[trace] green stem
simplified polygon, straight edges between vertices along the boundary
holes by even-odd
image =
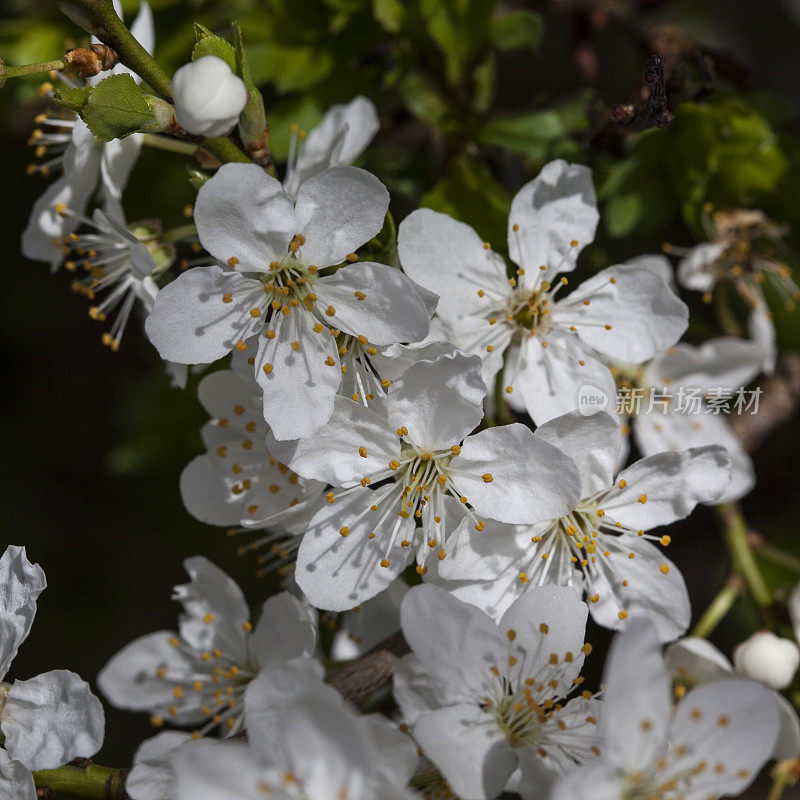
[[[170,77],[131,33],[115,11],[110,0],[75,0],[100,27],[99,37],[117,52],[120,61],[146,81],[159,96],[172,103]]]
[[[770,605],[772,598],[771,593],[760,571],[748,538],[748,528],[739,508],[735,503],[725,503],[716,507],[717,513],[723,525],[723,535],[736,572],[743,578],[751,595],[757,604],[762,608]]]
[[[251,163],[250,159],[229,139],[221,137],[203,139],[199,146],[206,150],[217,158],[222,163],[234,162],[243,163]]]
[[[149,133],[144,133],[144,144],[153,148],[175,153],[191,156],[195,154],[198,146],[175,138]]]
[[[18,77],[37,73],[61,70],[65,68],[65,63],[62,58],[54,61],[43,62],[18,66],[5,66],[5,78],[11,78]]]
[[[172,243],[181,239],[195,235],[197,232],[196,226],[191,223],[185,225],[179,226],[166,231],[164,233],[160,238],[161,241],[168,243]]]
[[[89,763],[85,765],[68,765],[55,769],[34,771],[33,775],[37,788],[50,790],[55,794],[83,800],[131,800],[125,790],[125,782],[129,769],[114,769]]]
[[[496,376],[494,388],[495,413],[497,423],[501,425],[508,424],[514,421],[506,403],[505,396],[505,388],[503,385],[503,370],[502,365]]]
[[[788,774],[784,771],[779,769],[774,771],[772,785],[766,800],[780,800],[785,790],[790,785],[790,779]]]
[[[728,582],[709,605],[692,631],[690,635],[702,638],[707,638],[723,619],[732,607],[744,588],[741,579],[735,579]]]
[[[765,542],[756,542],[752,546],[756,553],[764,559],[800,574],[800,559],[793,555],[779,548]]]
[[[437,769],[429,769],[412,777],[409,782],[409,785],[414,788],[420,788],[443,780],[442,776]]]

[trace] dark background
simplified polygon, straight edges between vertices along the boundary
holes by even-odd
[[[0,239],[2,243],[0,337],[4,391],[0,395],[0,545],[25,544],[30,558],[43,566],[50,585],[40,599],[37,620],[12,669],[11,677],[25,678],[51,668],[70,668],[91,681],[109,657],[137,635],[174,626],[177,608],[169,599],[172,585],[183,582],[182,559],[199,552],[208,556],[240,581],[254,605],[263,598],[265,586],[255,578],[253,561],[238,556],[223,531],[197,523],[183,510],[178,491],[179,470],[202,449],[197,429],[206,417],[194,398],[195,379],[184,392],[170,388],[155,352],[132,319],[119,353],[100,346],[100,328],[88,317],[86,300],[70,292],[68,274],[49,275],[46,265],[28,262],[18,254],[18,239],[43,181],[25,176],[25,167],[32,159],[26,142],[42,104],[35,100],[35,84],[12,91],[0,90]],[[674,18],[748,68],[751,84],[790,101],[800,101],[800,30],[777,0],[664,3],[659,17]],[[742,505],[753,528],[800,555],[799,420],[774,434],[754,456],[759,484]],[[510,108],[544,86],[550,94],[572,93],[586,84],[572,59],[574,43],[567,13],[547,3],[531,4],[545,13],[546,27],[540,55],[527,70],[500,84],[497,101]],[[687,521],[673,526],[670,554],[686,577],[697,618],[718,590],[727,572],[727,558],[711,511],[701,508]],[[181,205],[193,199],[181,159],[145,150],[125,197],[129,220],[162,213],[171,224],[180,224]],[[637,85],[641,64],[637,54],[613,31],[599,33],[595,42],[602,69],[594,86],[607,105],[625,99]],[[145,716],[108,710],[107,738],[97,761],[111,765],[128,765],[135,746],[151,732]],[[1,4],[0,40],[23,52],[16,26],[25,18],[56,19],[45,2]],[[758,618],[744,600],[711,637],[726,652],[754,629]],[[37,59],[58,57],[58,41],[44,47],[50,33],[33,31],[26,47]],[[640,254],[640,242],[617,241],[604,244],[607,255],[621,259]],[[165,25],[183,24],[194,11],[187,5],[164,4]],[[765,566],[775,587],[790,588],[799,576]],[[653,249],[668,233],[686,237],[685,227],[650,237]],[[165,58],[178,63],[188,57],[190,44]],[[395,210],[400,220],[411,204],[403,197]],[[787,322],[790,337],[797,334],[800,315]],[[607,633],[594,629],[592,641],[607,642]],[[520,178],[506,186],[512,193],[524,181]],[[382,175],[377,155],[369,166]],[[422,140],[421,148],[435,148],[435,142]]]

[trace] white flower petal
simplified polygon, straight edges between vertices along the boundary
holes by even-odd
[[[389,388],[387,403],[389,429],[396,430],[402,427],[407,428],[406,440],[419,447],[434,450],[445,449],[461,442],[480,422],[483,416],[483,402],[486,392],[481,376],[481,363],[479,358],[456,353],[430,361],[421,361],[409,367]]]
[[[714,274],[713,265],[725,249],[722,244],[712,243],[702,243],[693,248],[689,252],[680,262],[677,269],[677,275],[679,283],[686,288],[703,292],[707,292],[712,290],[716,281]]]
[[[485,248],[484,243],[471,227],[444,214],[428,209],[418,209],[407,216],[398,228],[398,253],[403,269],[413,281],[439,296],[438,315],[448,320],[463,316],[481,316],[495,307],[492,301],[509,295],[511,290],[507,281],[505,264],[497,254]],[[484,290],[484,296],[479,296],[478,290]]]
[[[466,496],[476,512],[504,522],[517,523],[534,523],[563,516],[575,508],[580,498],[580,476],[573,460],[552,445],[537,437],[524,425],[515,423],[482,431],[465,439],[459,455],[452,460],[453,480],[457,489]]]
[[[399,786],[406,785],[416,770],[419,759],[417,748],[411,737],[401,732],[391,720],[381,714],[373,713],[361,717],[361,723],[366,729],[366,734],[374,747],[379,760],[376,766],[377,776],[380,781]]]
[[[682,343],[655,357],[647,367],[647,377],[649,384],[657,388],[668,387],[673,392],[680,386],[706,392],[718,389],[736,390],[745,386],[761,372],[765,354],[764,348],[758,343],[734,337],[718,337],[696,347]]]
[[[265,173],[263,169],[253,164],[224,164],[198,192],[194,215],[201,244],[216,258],[227,264],[232,257],[239,261],[234,267],[244,272],[267,272],[271,261],[279,261],[287,255],[289,244],[298,227],[298,222],[291,199],[285,194],[279,181]]]
[[[287,175],[284,181],[285,190],[295,197],[299,187],[305,180],[330,167],[351,164],[366,148],[379,128],[379,120],[374,104],[366,97],[358,96],[348,104],[338,104],[331,106],[318,126],[310,132],[303,143],[294,168]]]
[[[249,609],[243,593],[238,585],[229,575],[203,556],[193,556],[184,560],[183,565],[190,578],[190,583],[174,586],[172,599],[179,601],[188,615],[204,622],[206,617],[210,614],[229,625],[240,629],[249,618]]]
[[[306,240],[297,255],[304,263],[322,268],[341,263],[346,257],[379,233],[382,228],[389,203],[389,193],[376,177],[362,169],[350,166],[338,166],[321,172],[305,181],[300,187],[295,208],[298,222],[297,233],[303,234]]]
[[[326,327],[319,334],[314,328],[316,321],[310,313],[297,307],[287,316],[281,316],[273,339],[260,338],[254,367],[257,382],[263,391],[263,413],[274,437],[281,440],[308,437],[315,433],[329,421],[334,408],[334,399],[342,377],[335,340]]]
[[[415,723],[412,730],[414,737],[428,757],[439,767],[454,792],[465,800],[488,800],[499,796],[518,764],[514,751],[492,718],[476,704],[459,704],[424,714]]]
[[[670,261],[666,256],[658,254],[647,254],[629,259],[624,262],[624,266],[633,267],[649,270],[659,276],[670,289],[678,296],[678,290],[675,277],[675,272]]]
[[[369,511],[373,493],[368,488],[354,492],[329,504],[314,516],[298,550],[296,573],[297,583],[311,603],[318,608],[338,611],[347,610],[374,596],[387,587],[403,570],[413,555],[411,547],[402,548],[400,541],[413,539],[414,519],[398,519],[398,527],[392,520],[376,527],[385,510]],[[350,532],[345,536],[340,535],[339,530],[346,527]],[[380,563],[385,558],[389,558],[389,567],[383,567]],[[368,538],[374,531],[375,539]]]
[[[633,535],[627,535],[618,540],[606,536],[603,545],[608,553],[597,560],[597,571],[593,574],[592,588],[599,600],[590,604],[590,611],[598,624],[611,629],[623,629],[627,623],[619,616],[645,614],[655,624],[660,641],[672,641],[686,632],[691,620],[691,606],[685,582],[678,568],[654,544]]]
[[[780,729],[777,741],[772,756],[775,760],[794,759],[800,757],[800,721],[797,711],[791,703],[778,692],[774,692],[773,697],[778,707],[780,719]]]
[[[604,695],[604,713],[600,723],[604,738],[603,759],[607,764],[630,773],[647,769],[653,758],[665,748],[670,712],[670,681],[663,662],[655,629],[649,620],[640,617],[631,619],[627,629],[614,638],[604,669],[605,690]]]
[[[133,134],[123,139],[116,139],[106,142],[103,146],[100,164],[100,173],[102,185],[104,203],[107,211],[117,212],[115,216],[120,216],[122,195],[128,181],[131,172],[139,156],[144,140],[143,134]],[[146,4],[143,4],[140,16],[145,12]]]
[[[393,676],[393,695],[399,706],[404,721],[411,726],[424,713],[461,702],[465,699],[463,690],[453,684],[444,682],[430,673],[416,654],[411,653],[404,656],[397,662]]]
[[[488,519],[484,531],[477,531],[471,519],[466,517],[447,540],[444,548],[447,556],[438,567],[439,575],[447,580],[483,580],[497,577],[526,553],[526,546],[530,544],[531,525],[511,525]]]
[[[305,478],[310,478],[338,486],[354,485],[365,476],[387,468],[390,460],[399,456],[400,446],[396,433],[390,430],[385,419],[362,404],[337,395],[334,405],[334,412],[328,423],[310,439],[291,441],[279,441],[268,435],[268,448],[275,456]]]
[[[733,674],[733,668],[729,661],[719,650],[706,640],[698,637],[690,636],[674,642],[665,649],[664,658],[667,669],[674,680],[679,682],[698,683],[704,683],[725,678]]]
[[[299,600],[285,591],[271,597],[263,604],[260,619],[253,632],[252,644],[254,654],[258,663],[263,666],[304,656],[308,657],[312,656],[316,645],[316,630],[307,610]]]
[[[564,586],[533,586],[513,603],[500,620],[499,627],[504,632],[514,631],[516,635],[513,640],[526,650],[520,670],[520,675],[533,676],[545,673],[547,665],[551,663],[551,657],[554,653],[564,665],[558,674],[559,687],[555,691],[560,698],[566,696],[573,689],[573,681],[580,673],[584,659],[583,648],[588,609],[574,589]],[[570,662],[564,658],[570,653]]]
[[[513,199],[508,224],[508,245],[511,259],[533,276],[551,281],[556,273],[573,271],[581,249],[593,241],[599,218],[595,193],[590,169],[582,165],[568,163],[558,158],[544,166],[538,176],[524,186]],[[541,265],[548,267],[546,271],[538,272]],[[576,248],[571,246],[572,241],[578,241]]]
[[[776,332],[771,313],[765,303],[761,303],[752,309],[748,319],[748,332],[754,343],[759,346],[763,354],[762,370],[767,374],[772,374],[775,369],[777,355]]]
[[[50,262],[51,268],[56,269],[65,256],[61,247],[53,241],[73,231],[80,225],[80,221],[75,215],[82,215],[96,187],[100,168],[101,147],[82,120],[76,119],[73,129],[72,139],[64,155],[62,176],[53,182],[35,202],[21,240],[21,251],[26,258]],[[73,214],[63,216],[57,213],[56,206],[61,204],[66,205]]]
[[[12,800],[36,800],[37,794],[35,783],[30,771],[17,761],[13,760],[6,751],[0,748],[0,796]]]
[[[625,791],[624,780],[618,772],[603,762],[587,764],[572,771],[558,781],[553,788],[549,796],[550,800],[606,800],[623,800]]]
[[[27,681],[16,681],[9,689],[2,717],[2,731],[5,736],[5,748],[13,758],[32,770],[57,768],[77,757],[89,758],[102,746],[104,735],[104,713],[101,703],[92,693],[89,685],[73,672],[56,670],[39,675]]]
[[[238,800],[258,798],[260,782],[268,784],[281,777],[277,770],[269,768],[255,752],[243,742],[223,742],[213,739],[202,739],[186,743],[169,754],[168,760],[174,779],[169,800]]]
[[[417,658],[432,677],[461,691],[464,698],[470,697],[470,690],[480,690],[491,666],[507,652],[507,640],[496,625],[484,612],[454,598],[438,586],[424,584],[412,588],[404,599],[401,608],[401,623],[404,636]]]
[[[168,669],[171,674],[187,676],[187,681],[197,669],[196,663],[169,642],[176,635],[168,631],[159,631],[141,637],[132,641],[111,658],[98,675],[97,684],[106,699],[115,707],[135,711],[145,711],[168,706],[174,702],[173,684],[158,677],[157,672],[162,667]],[[197,710],[189,721],[201,721],[205,716]]]
[[[608,367],[593,356],[585,345],[574,337],[552,331],[545,337],[532,337],[522,346],[519,369],[516,374],[510,374],[508,367],[504,376],[504,385],[512,387],[512,393],[505,395],[510,402],[519,396],[523,406],[538,425],[580,407],[588,412],[614,409],[617,397],[616,383]],[[591,407],[580,404],[590,398],[595,403]],[[548,343],[547,348],[542,345],[543,341]]]
[[[263,327],[263,321],[250,315],[249,311],[263,301],[264,293],[262,283],[233,272],[226,272],[216,266],[191,268],[158,292],[153,309],[147,318],[145,326],[147,334],[163,359],[183,364],[210,363],[224,356],[240,341],[244,341]],[[224,303],[223,296],[236,293],[232,302]]]
[[[365,336],[373,345],[386,345],[398,342],[416,342],[426,338],[429,328],[429,316],[423,300],[416,294],[412,282],[399,270],[385,265],[368,262],[362,262],[337,270],[333,275],[320,279],[314,286],[319,308],[333,307],[335,314],[325,316],[331,326],[357,336]]]
[[[46,578],[41,567],[28,561],[25,546],[8,545],[0,559],[0,629],[3,633],[0,637],[0,680],[4,676],[17,652],[18,647],[28,635],[36,613],[36,602],[38,597],[46,587]]]
[[[534,435],[552,444],[572,459],[578,468],[581,478],[581,491],[584,498],[608,487],[613,483],[615,467],[619,458],[622,436],[618,420],[607,413],[601,412],[586,417],[576,410],[549,421],[537,428]]]
[[[190,734],[174,731],[167,731],[156,735],[142,743],[135,753],[133,760],[133,768],[126,779],[125,788],[132,800],[171,800],[174,780],[173,771],[167,760],[170,754],[185,743],[193,741]]]
[[[553,322],[563,326],[577,327],[577,336],[590,347],[616,360],[634,363],[641,363],[676,343],[686,329],[688,322],[688,308],[666,285],[660,277],[649,270],[618,265],[606,269],[584,282],[564,300],[557,302],[553,312]]]
[[[710,446],[677,452],[667,452],[642,459],[618,474],[617,486],[624,480],[624,488],[611,490],[602,500],[603,509],[614,519],[632,528],[646,530],[682,519],[689,515],[696,504],[716,500],[728,484],[730,472],[728,456],[722,447]]]
[[[268,758],[275,759],[285,746],[284,735],[285,726],[290,719],[299,700],[313,696],[325,700],[336,699],[337,692],[331,685],[324,683],[324,668],[318,660],[307,658],[301,658],[282,663],[275,662],[267,666],[250,682],[245,692],[245,725],[249,740],[257,751]]]
[[[671,726],[671,739],[674,744],[684,746],[688,752],[683,759],[676,759],[670,771],[679,771],[703,761],[711,768],[691,782],[692,798],[699,797],[737,795],[751,783],[774,750],[780,727],[779,713],[772,691],[754,681],[727,679],[697,687],[683,697],[674,714]]]

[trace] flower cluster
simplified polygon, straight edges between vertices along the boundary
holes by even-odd
[[[675,524],[701,505],[735,502],[755,485],[753,465],[726,418],[709,412],[711,387],[742,388],[774,363],[774,337],[764,333],[764,301],[751,277],[769,269],[794,285],[752,245],[757,235],[778,236],[764,219],[719,222],[716,240],[686,253],[677,271],[681,285],[711,293],[716,282],[731,280],[750,302],[756,331],[751,339],[723,336],[698,345],[682,341],[690,318],[666,258],[647,254],[591,272],[579,257],[593,241],[600,217],[590,168],[559,159],[551,161],[512,198],[506,241],[495,248],[464,222],[428,208],[417,208],[394,229],[389,191],[379,178],[354,164],[380,127],[377,112],[364,96],[334,107],[310,134],[295,130],[283,181],[251,132],[263,111],[239,43],[200,52],[172,78],[169,131],[211,150],[219,138],[242,157],[204,154],[188,227],[166,233],[157,219],[128,224],[121,195],[146,133],[99,143],[81,117],[45,116],[32,139],[49,159],[41,172],[64,168],[35,207],[22,241],[24,254],[77,273],[72,287],[91,301],[90,316],[111,323],[103,341],[115,351],[133,314],[178,384],[198,370],[197,397],[210,418],[201,431],[204,449],[180,475],[180,496],[192,517],[236,534],[242,552],[258,551],[260,574],[277,573],[281,590],[265,599],[253,621],[244,593],[228,575],[199,554],[184,561],[190,581],[173,592],[182,609],[176,631],[157,631],[128,643],[98,674],[98,688],[113,707],[147,713],[159,733],[140,747],[125,787],[132,800],[367,800],[412,798],[421,788],[470,800],[492,800],[509,791],[529,800],[696,800],[741,793],[770,759],[800,758],[800,721],[782,692],[800,664],[797,645],[764,630],[738,647],[731,663],[701,637],[687,636],[693,609],[680,568],[666,554]],[[103,708],[84,682],[71,672],[55,671],[0,687],[0,795],[34,798],[34,772],[93,755],[103,740]],[[29,632],[44,574],[12,545],[0,560],[0,677]],[[588,619],[616,633],[600,685],[580,674],[593,649],[585,634]],[[153,49],[152,19],[144,2],[132,29],[144,51]],[[661,410],[632,405],[630,397],[666,386]],[[383,683],[372,686],[376,650],[391,658]],[[691,410],[674,405],[684,389],[698,390]],[[747,255],[744,274],[728,269]],[[380,646],[402,638],[394,653]],[[101,208],[86,212],[96,192]]]

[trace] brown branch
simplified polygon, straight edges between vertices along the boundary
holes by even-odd
[[[730,423],[732,428],[748,452],[756,450],[770,434],[793,417],[800,407],[800,351],[787,351],[778,356],[775,374],[767,378],[762,384],[762,393],[759,399],[758,412],[754,414],[746,414],[731,416]]]

